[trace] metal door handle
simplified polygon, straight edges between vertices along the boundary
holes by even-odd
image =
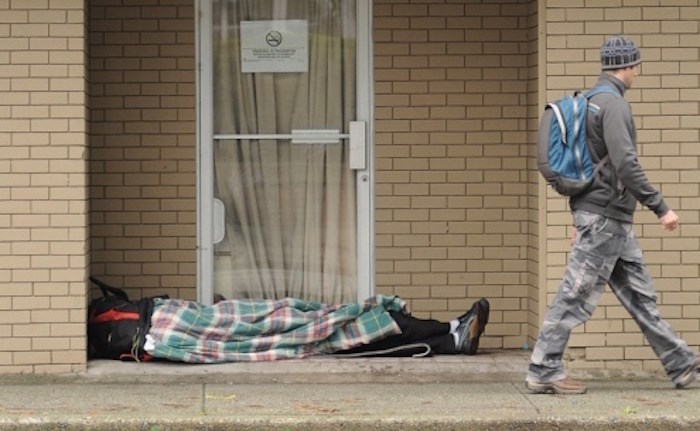
[[[212,231],[213,244],[217,244],[224,240],[225,234],[225,207],[222,201],[215,197],[213,200],[213,233]]]

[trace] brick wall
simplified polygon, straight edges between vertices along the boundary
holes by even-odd
[[[82,0],[54,1],[49,11],[49,0],[0,1],[0,125],[0,198],[2,205],[0,212],[0,366],[0,373],[53,373],[85,370],[85,278],[89,256],[87,221],[86,100],[85,4]]]
[[[537,131],[539,126],[540,107],[542,102],[540,87],[542,83],[540,69],[547,62],[542,59],[543,54],[540,48],[539,32],[543,25],[543,17],[539,10],[539,2],[533,1],[528,6],[527,40],[529,46],[527,50],[528,58],[527,64],[529,71],[527,83],[526,104],[528,108],[528,125],[526,129],[528,146],[527,193],[528,228],[527,279],[526,285],[528,290],[527,303],[523,305],[523,333],[525,340],[522,347],[527,348],[532,347],[540,326],[540,287],[543,283],[546,264],[542,242],[546,237],[546,214],[542,209],[543,196],[546,193],[537,167],[536,152]]]
[[[135,297],[165,293],[173,297],[192,299],[196,297],[195,201],[196,193],[195,140],[194,3],[190,0],[92,0],[90,4],[91,174],[92,272],[110,283],[124,287]]]
[[[653,182],[680,216],[681,228],[673,233],[665,233],[651,211],[640,209],[637,214],[635,230],[657,289],[660,312],[696,352],[700,341],[700,288],[698,284],[698,264],[700,260],[700,149],[698,145],[700,120],[700,68],[699,3],[694,1],[662,7],[637,3],[631,4],[581,1],[546,1],[546,40],[540,41],[546,52],[546,86],[548,98],[555,98],[570,90],[592,86],[599,73],[599,48],[608,34],[624,33],[641,46],[643,62],[639,77],[626,97],[631,103],[638,130],[640,162]],[[571,340],[568,356],[576,367],[660,369],[659,362],[644,340],[635,323],[611,293],[606,291],[592,319],[577,330]],[[550,193],[547,201],[546,286],[542,290],[541,308],[557,289],[570,247],[568,237],[571,220],[564,200]]]
[[[377,291],[405,296],[418,315],[447,319],[464,311],[473,300],[486,295],[494,308],[483,347],[517,348],[532,342],[546,306],[558,286],[570,247],[568,238],[570,221],[565,200],[547,191],[535,169],[533,147],[537,120],[543,101],[592,84],[598,73],[598,49],[607,34],[625,32],[641,45],[644,62],[636,86],[628,93],[639,129],[641,163],[683,220],[679,232],[665,234],[649,211],[638,213],[636,229],[658,291],[661,312],[696,351],[700,343],[700,290],[697,284],[700,259],[699,78],[698,1],[663,7],[613,4],[588,0],[554,1],[455,1],[375,0]],[[0,90],[0,147],[0,200],[0,373],[68,372],[85,370],[85,277],[89,272],[128,289],[134,295],[165,293],[182,298],[195,298],[195,102],[193,1],[189,0],[0,0]],[[568,353],[571,367],[659,369],[659,364],[631,319],[609,292],[605,294],[592,320],[574,332]]]
[[[407,297],[415,314],[447,319],[463,312],[476,298],[489,297],[493,308],[484,347],[522,347],[526,329],[530,274],[528,236],[530,225],[528,186],[528,105],[533,103],[527,96],[532,46],[526,39],[532,36],[533,1],[480,2],[390,1],[374,1],[376,106],[376,196],[377,291]]]

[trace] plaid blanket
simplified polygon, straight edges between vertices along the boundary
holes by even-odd
[[[388,311],[406,311],[406,304],[401,298],[378,295],[362,302],[339,305],[328,305],[289,298],[281,300],[229,300],[220,302],[210,307],[195,302],[173,299],[156,299],[146,347],[147,352],[157,358],[193,363],[210,363],[244,361],[268,361],[287,358],[300,358],[312,355],[325,354],[355,347],[401,332]]]

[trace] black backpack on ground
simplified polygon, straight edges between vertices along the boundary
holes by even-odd
[[[103,295],[92,300],[89,305],[88,310],[87,328],[88,336],[88,357],[94,358],[142,361],[152,359],[144,350],[145,337],[150,327],[150,319],[154,308],[153,298],[144,298],[137,301],[131,301],[124,290],[111,286],[91,276],[89,280],[99,287]]]

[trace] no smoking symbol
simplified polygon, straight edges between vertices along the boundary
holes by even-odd
[[[276,31],[271,31],[266,34],[265,38],[268,45],[272,47],[276,47],[280,45],[282,42],[282,35],[280,32]]]

